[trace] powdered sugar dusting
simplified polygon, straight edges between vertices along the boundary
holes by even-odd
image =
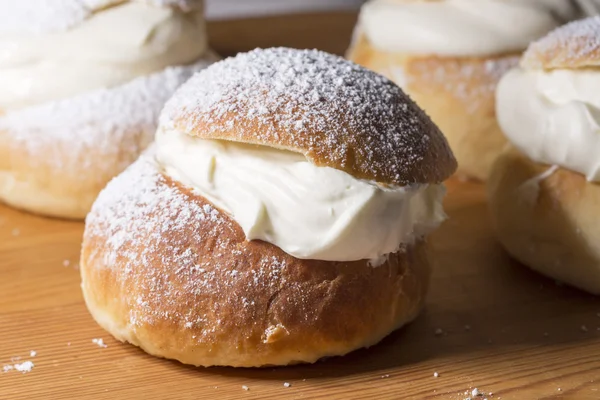
[[[163,235],[184,230],[187,224],[198,225],[209,218],[219,221],[211,207],[202,207],[186,199],[177,189],[166,186],[164,178],[160,175],[149,156],[144,156],[118,177],[113,180],[99,196],[86,220],[86,226],[94,228],[86,236],[96,236],[108,238],[102,257],[104,266],[119,268],[119,277],[125,288],[128,281],[137,282],[144,286],[144,294],[139,295],[131,305],[130,322],[132,326],[139,326],[147,323],[152,324],[162,319],[183,318],[183,327],[188,329],[201,322],[196,319],[187,320],[184,316],[162,315],[167,302],[176,300],[177,294],[173,293],[168,281],[168,277],[161,274],[158,269],[151,267],[156,257],[162,257],[161,263],[178,266],[171,272],[175,275],[188,276],[200,275],[206,287],[218,284],[213,273],[206,270],[204,265],[196,263],[197,255],[183,243],[175,241],[169,247],[169,254],[161,254],[157,247],[165,239]],[[142,240],[145,242],[142,254],[137,253]],[[146,278],[139,280],[135,279],[140,274],[146,274]],[[192,292],[200,288],[188,288]]]
[[[123,292],[120,298],[127,303],[125,307],[130,310],[129,325],[134,331],[143,326],[167,323],[179,332],[195,332],[192,341],[207,341],[218,335],[219,324],[233,324],[246,313],[265,312],[264,306],[254,302],[252,292],[260,289],[264,293],[276,293],[282,280],[281,271],[286,268],[285,256],[279,257],[261,253],[251,269],[237,264],[252,262],[252,250],[238,250],[238,243],[245,243],[243,232],[211,205],[200,202],[173,184],[168,184],[165,177],[160,173],[151,155],[145,155],[110,183],[98,198],[86,220],[85,242],[102,240],[102,245],[93,246],[83,262],[93,262],[96,268],[111,268]],[[231,309],[239,310],[239,315],[224,314]],[[293,300],[301,303],[303,297],[299,296]],[[133,287],[135,294],[131,295],[128,289]],[[230,296],[233,291],[237,296]]]
[[[94,338],[93,340],[92,338],[92,343],[96,344],[99,347],[103,348],[107,348],[108,347],[104,342],[102,338]]]
[[[190,66],[172,67],[150,76],[138,78],[127,84],[115,88],[98,90],[71,98],[11,112],[0,117],[0,131],[9,132],[13,154],[26,155],[34,168],[41,167],[54,169],[63,173],[70,171],[74,174],[72,179],[77,180],[81,179],[89,183],[95,179],[102,181],[120,171],[136,159],[140,153],[153,139],[159,114],[164,104],[177,88],[195,72],[204,68],[214,60],[211,56]],[[115,162],[122,163],[114,166]]]
[[[302,152],[321,165],[352,171],[358,177],[393,184],[421,183],[422,179],[443,180],[446,176],[424,165],[435,156],[447,165],[449,151],[444,139],[425,114],[394,84],[386,78],[339,57],[315,50],[298,50],[283,48],[255,50],[218,63],[196,75],[169,101],[161,118],[161,124],[168,128],[174,124],[188,132],[201,123],[208,130],[203,136],[218,135],[223,129],[243,132],[237,140],[244,141],[243,135],[255,135],[251,141],[261,144],[279,144],[289,149]],[[258,133],[248,133],[256,124],[260,127]]]
[[[87,19],[97,10],[114,4],[123,3],[128,0],[0,0],[0,32],[7,34],[38,34],[65,31],[76,26]],[[134,0],[140,2],[144,2],[155,6],[166,7],[178,7],[185,11],[202,6],[202,0]]]
[[[593,66],[600,66],[600,16],[595,17],[569,23],[557,29],[538,41],[531,44],[523,56],[522,65],[527,68],[561,68]]]
[[[489,107],[490,102],[494,101],[497,85],[503,75],[518,64],[519,56],[506,56],[487,60],[469,59],[450,59],[426,58],[414,61],[411,72],[406,75],[406,83],[408,88],[413,87],[420,91],[431,90],[434,95],[441,87],[455,98],[463,103],[469,113],[479,112],[484,107]]]

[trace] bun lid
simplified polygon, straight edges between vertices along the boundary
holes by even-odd
[[[286,48],[256,49],[215,64],[197,74],[179,89],[165,107],[161,119],[162,130],[174,130],[203,139],[216,139],[271,147],[303,154],[314,165],[342,170],[359,179],[374,181],[384,185],[399,186],[410,184],[438,183],[449,177],[456,169],[456,162],[444,136],[425,113],[397,86],[386,78],[339,57],[315,50],[298,50]]]
[[[521,66],[526,69],[573,69],[600,66],[600,17],[594,17],[573,22],[556,29],[543,38],[531,44],[522,59]]]

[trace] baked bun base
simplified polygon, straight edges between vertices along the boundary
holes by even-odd
[[[487,179],[493,163],[508,143],[497,122],[495,111],[495,89],[503,74],[518,64],[519,54],[511,54],[493,57],[471,58],[459,58],[428,56],[416,56],[382,51],[376,48],[362,34],[347,54],[349,59],[389,78],[399,85],[418,105],[424,109],[445,135],[458,162],[458,174],[483,181]]]
[[[203,198],[161,174],[151,159],[144,156],[111,182],[100,195],[87,219],[81,259],[82,290],[89,310],[99,324],[118,339],[138,346],[150,354],[198,366],[256,367],[314,362],[324,357],[342,355],[357,349],[374,345],[390,333],[415,318],[423,307],[431,270],[431,254],[426,242],[422,240],[393,255],[381,267],[373,268],[365,262],[331,262],[295,259],[267,242],[246,240],[242,230],[229,216],[215,208]]]
[[[583,175],[559,168],[543,180],[539,176],[550,170],[550,166],[537,164],[515,150],[509,150],[500,157],[494,167],[488,183],[488,191],[492,217],[499,239],[508,252],[518,261],[543,274],[594,294],[600,294],[600,225],[597,220],[600,215],[600,185],[588,182]]]

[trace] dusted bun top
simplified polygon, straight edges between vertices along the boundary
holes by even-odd
[[[545,37],[531,44],[529,48],[524,55],[521,64],[525,69],[570,69],[600,66],[600,17],[594,17],[570,23],[553,31]]]
[[[300,153],[317,166],[329,167],[344,171],[357,178],[373,181],[386,185],[399,186],[416,183],[439,183],[451,175],[456,167],[456,162],[443,135],[426,114],[397,86],[386,78],[339,57],[315,50],[299,50],[284,48],[258,49],[217,63],[196,75],[178,91],[166,106],[161,119],[161,129],[177,131],[203,139],[215,139],[267,146]]]

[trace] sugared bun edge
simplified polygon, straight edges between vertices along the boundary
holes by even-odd
[[[274,147],[303,154],[315,165],[329,167],[344,171],[357,178],[392,186],[415,184],[438,183],[449,177],[458,166],[444,136],[427,115],[397,86],[386,78],[342,58],[316,50],[298,50],[286,48],[256,49],[215,64],[197,75],[180,88],[164,109],[161,121],[162,129],[173,129],[203,139],[216,139]]]
[[[526,69],[570,69],[600,66],[600,16],[599,16],[573,22],[556,29],[543,38],[531,44],[522,57],[521,66]]]

